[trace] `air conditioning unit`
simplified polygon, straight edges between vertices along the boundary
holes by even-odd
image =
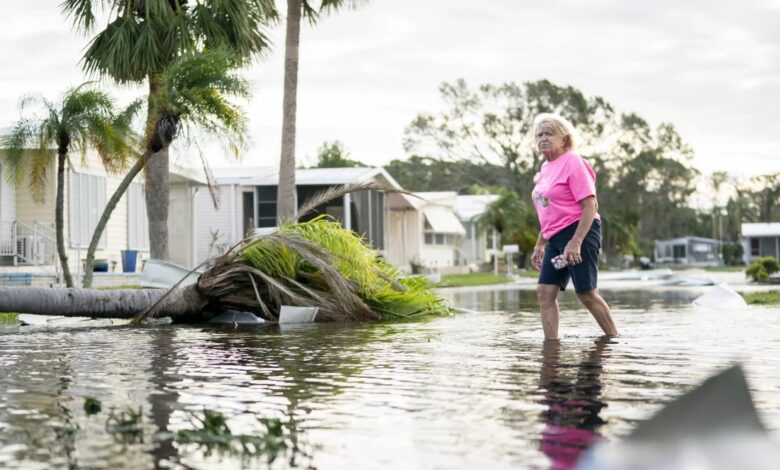
[[[16,254],[25,261],[32,262],[33,248],[33,236],[24,236],[22,237],[18,237],[16,243]]]

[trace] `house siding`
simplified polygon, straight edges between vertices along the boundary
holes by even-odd
[[[0,220],[16,220],[16,206],[15,189],[14,185],[6,180],[6,176],[3,172],[4,170],[1,164],[0,167]]]
[[[56,162],[53,161],[47,170],[47,185],[42,204],[35,202],[29,191],[19,189],[16,193],[16,219],[26,224],[31,225],[36,222],[54,227],[56,188]],[[113,267],[117,272],[122,270],[120,251],[128,248],[127,207],[127,196],[123,195],[113,212],[105,229],[106,245],[95,252],[95,259],[106,259],[109,263],[109,268]],[[78,155],[72,156],[72,167],[74,172],[104,177],[106,178],[106,187],[105,201],[109,199],[121,182],[123,174],[107,174],[96,153],[88,152],[84,160]],[[82,270],[78,259],[85,260],[88,243],[87,239],[80,249],[74,246],[66,249],[69,260],[69,266],[74,274]],[[64,196],[64,209],[66,246],[69,246],[70,224],[70,193],[66,190]],[[140,271],[141,267],[140,259],[148,256],[148,251],[141,251],[136,269]],[[24,180],[21,187],[26,188],[29,182]],[[66,186],[70,176],[66,174]],[[101,214],[103,208],[99,208]]]
[[[415,261],[419,262],[420,254],[420,237],[421,229],[419,223],[419,212],[415,210],[392,210],[388,212],[387,242],[386,255],[389,262],[404,270],[411,270],[411,263]]]
[[[218,187],[219,191],[219,207],[215,209],[209,191],[205,190],[199,191],[195,198],[195,217],[197,221],[196,232],[196,262],[200,263],[213,256],[219,254],[216,246],[212,246],[213,234],[218,232],[219,237],[214,244],[231,245],[237,242],[244,234],[240,223],[243,212],[243,196],[240,185],[223,185]]]

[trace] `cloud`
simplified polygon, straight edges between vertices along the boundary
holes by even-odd
[[[420,112],[434,112],[443,106],[439,99],[438,84],[462,77],[473,85],[481,83],[523,82],[545,78],[562,85],[572,85],[588,95],[601,95],[621,112],[635,112],[652,123],[672,122],[696,151],[696,163],[703,169],[722,169],[754,173],[778,171],[776,123],[780,121],[780,108],[774,105],[780,97],[780,30],[777,26],[780,1],[734,2],[730,0],[657,0],[653,2],[628,2],[620,0],[553,0],[545,2],[440,0],[372,0],[359,9],[338,12],[302,29],[297,155],[312,155],[324,140],[341,139],[354,157],[377,165],[404,155],[401,146],[404,127]],[[83,79],[78,63],[88,39],[74,32],[52,0],[31,0],[6,7],[0,41],[16,46],[1,50],[0,126],[7,125],[16,114],[16,100],[27,91],[41,91],[52,98]],[[246,70],[255,93],[248,107],[252,145],[246,159],[249,163],[272,164],[279,158],[284,34],[282,25],[269,30],[275,50]],[[122,91],[127,96],[141,91]]]

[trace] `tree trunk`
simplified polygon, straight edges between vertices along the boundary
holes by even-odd
[[[277,199],[277,219],[279,223],[291,220],[296,212],[295,157],[297,90],[301,12],[302,7],[301,0],[288,0],[288,6],[286,26],[285,58],[283,104],[283,118],[280,166]]]
[[[69,267],[67,255],[64,240],[64,198],[65,176],[67,153],[58,149],[57,172],[57,181],[55,209],[55,224],[56,242],[58,255],[63,274],[63,278],[67,287],[73,287],[73,281]]]
[[[169,176],[169,159],[168,148],[174,132],[169,129],[164,130],[159,127],[160,121],[163,117],[157,108],[157,102],[163,87],[163,77],[161,73],[151,73],[148,78],[149,84],[149,100],[147,115],[146,148],[151,150],[151,154],[147,160],[145,170],[145,177],[146,187],[145,198],[147,209],[150,250],[150,258],[169,260],[168,241]]]
[[[104,290],[65,288],[0,287],[0,312],[13,312],[45,315],[74,316],[101,318],[132,318],[152,306],[166,294],[167,290],[159,289],[148,289]],[[189,317],[201,317],[201,312],[208,302],[197,290],[196,283],[172,290],[155,308],[155,317],[168,316],[174,319]]]
[[[168,145],[166,144],[162,149],[151,155],[146,164],[146,187],[145,196],[148,219],[150,250],[151,258],[169,260],[168,239],[169,180],[169,160]]]
[[[106,205],[94,231],[86,254],[85,271],[83,281],[83,287],[88,288],[92,286],[94,259],[98,244],[113,211],[131,183],[144,166],[148,155],[148,151],[136,162],[120,183]]]

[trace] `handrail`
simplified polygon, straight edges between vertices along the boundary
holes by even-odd
[[[23,264],[38,265],[54,265],[59,271],[56,248],[56,236],[53,229],[50,225],[36,221],[30,224],[16,220],[10,221],[0,221],[0,254],[8,256],[14,256],[14,263],[20,260]]]

